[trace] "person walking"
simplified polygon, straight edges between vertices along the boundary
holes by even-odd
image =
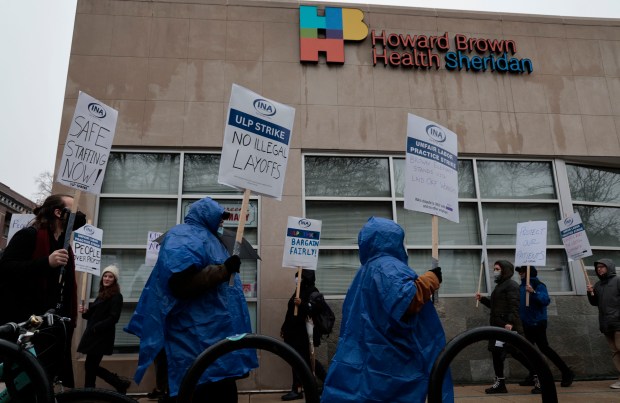
[[[358,234],[359,256],[361,264],[347,293],[343,306],[339,342],[325,381],[321,401],[325,403],[363,402],[424,403],[427,397],[430,373],[435,360],[446,344],[444,331],[434,305],[430,302],[432,294],[440,287],[442,279],[441,268],[436,268],[419,275],[407,265],[408,257],[404,244],[405,232],[395,221],[383,218],[371,217]],[[443,382],[442,402],[453,402],[454,394],[451,373],[447,372]]]
[[[299,297],[296,297],[295,291],[288,302],[285,319],[281,327],[281,336],[285,342],[296,350],[312,369],[310,353],[310,341],[317,348],[320,344],[320,334],[317,332],[313,332],[313,340],[310,340],[306,326],[307,322],[315,315],[320,314],[317,310],[320,308],[311,303],[311,295],[319,292],[315,285],[315,271],[311,270],[303,269],[302,272]],[[293,369],[292,374],[292,383],[291,390],[280,398],[284,401],[289,401],[303,398],[302,383]],[[316,377],[320,380],[324,382],[326,373],[321,363],[315,360],[314,365]],[[297,271],[295,274],[296,283],[299,280]],[[297,313],[295,316],[295,309],[297,306]]]
[[[18,231],[11,239],[0,260],[0,323],[15,322],[19,323],[25,321],[33,314],[42,314],[54,308],[56,314],[72,319],[70,324],[58,331],[60,339],[65,343],[58,348],[49,345],[49,338],[33,337],[33,343],[51,380],[57,375],[65,387],[74,387],[74,380],[71,357],[71,341],[77,318],[77,290],[73,252],[70,247],[65,250],[64,243],[67,224],[74,200],[72,196],[64,194],[54,194],[46,198],[42,205],[34,209],[35,218],[31,225]],[[72,231],[86,224],[86,215],[77,211]]]
[[[489,298],[476,293],[475,298],[491,310],[489,322],[491,326],[503,328],[510,331],[514,331],[523,336],[524,335],[523,326],[519,314],[519,285],[512,278],[514,274],[514,265],[507,260],[499,260],[494,263],[493,274],[496,285]],[[521,352],[510,345],[497,340],[490,340],[487,348],[491,351],[495,376],[495,383],[490,387],[485,389],[485,393],[490,394],[508,393],[506,386],[504,372],[504,362],[508,353],[526,368],[530,368],[527,358]],[[530,393],[537,394],[541,393],[538,377],[533,375],[534,387]]]
[[[139,363],[134,379],[139,383],[147,369],[161,350],[165,349],[168,367],[168,383],[169,391],[172,401],[177,396],[182,379],[199,354],[212,345],[229,336],[252,332],[249,313],[241,284],[240,276],[235,276],[233,285],[229,285],[231,275],[239,272],[241,263],[239,256],[230,256],[225,246],[217,236],[218,230],[229,216],[222,206],[208,196],[191,204],[183,223],[174,227],[167,232],[161,244],[158,259],[141,295],[136,309],[125,330],[140,337]],[[236,380],[245,376],[258,365],[256,350],[245,349],[228,354],[207,369],[200,379],[193,398],[201,402],[234,403],[238,402]]]
[[[545,284],[538,279],[537,274],[537,270],[534,266],[530,266],[530,285],[526,284],[527,276],[527,266],[520,266],[515,269],[519,274],[521,279],[520,290],[520,295],[519,314],[523,324],[524,334],[527,340],[538,348],[562,373],[561,387],[567,387],[571,386],[575,376],[574,372],[570,369],[558,354],[549,345],[546,333],[548,317],[547,314],[547,307],[551,301]],[[535,386],[534,374],[530,372],[526,378],[518,384],[522,386]],[[526,303],[526,297],[529,293],[529,307]]]
[[[123,303],[123,299],[118,282],[119,278],[119,269],[113,264],[103,269],[101,275],[98,294],[94,302],[87,308],[80,304],[79,311],[88,323],[77,349],[81,353],[86,354],[85,367],[85,379],[84,386],[88,388],[94,388],[97,375],[116,389],[120,393],[125,394],[131,383],[128,379],[123,378],[100,366],[103,356],[112,354],[115,337],[115,326],[120,317]]]
[[[616,268],[614,262],[610,259],[604,258],[594,262],[596,274],[600,280],[593,285],[587,285],[587,297],[590,304],[598,307],[599,315],[599,329],[605,336],[607,342],[612,354],[612,360],[616,369],[620,374],[620,279],[616,274]],[[620,377],[617,381],[609,386],[613,389],[620,389]]]

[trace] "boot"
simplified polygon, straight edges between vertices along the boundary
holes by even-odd
[[[561,387],[570,387],[573,382],[575,375],[573,371],[569,369],[568,370],[567,372],[563,374],[561,382]]]
[[[519,385],[522,386],[534,386],[534,375],[532,374],[528,374],[528,375],[524,380],[519,382]]]
[[[99,367],[97,371],[97,375],[105,381],[116,389],[116,391],[122,394],[126,394],[127,390],[131,384],[131,380],[124,377],[122,377],[115,373],[113,373],[102,367]]]
[[[540,382],[536,374],[535,376],[534,374],[533,379],[534,383],[534,387],[531,391],[532,394],[540,394],[542,393],[540,385]]]
[[[298,392],[295,390],[291,390],[290,392],[286,394],[281,397],[281,400],[285,401],[289,401],[301,399],[303,398],[303,392]]]
[[[507,393],[507,390],[505,384],[505,378],[503,378],[495,377],[495,383],[489,388],[485,389],[485,393],[488,394],[492,394]]]

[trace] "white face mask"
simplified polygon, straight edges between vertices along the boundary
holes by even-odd
[[[494,271],[493,274],[494,279],[496,280],[500,278],[501,276],[501,271]]]

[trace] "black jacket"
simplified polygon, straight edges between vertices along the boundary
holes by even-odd
[[[479,302],[490,308],[490,326],[503,327],[507,324],[512,324],[512,329],[523,336],[523,326],[519,314],[519,304],[520,298],[519,285],[511,279],[514,273],[514,268],[502,268],[502,273],[492,294],[490,299],[486,297],[482,297]]]
[[[81,316],[88,321],[87,326],[79,345],[77,351],[86,354],[95,354],[112,355],[115,337],[115,326],[120,317],[123,303],[123,295],[119,293],[106,300],[102,300],[98,298],[90,305],[88,311]]]
[[[611,259],[601,259],[594,263],[595,268],[597,264],[604,264],[607,268],[607,275],[603,277],[597,275],[600,280],[594,286],[594,295],[587,294],[590,304],[598,307],[599,313],[599,330],[603,333],[612,333],[616,331],[620,331],[620,279],[616,274],[616,270],[615,265]]]

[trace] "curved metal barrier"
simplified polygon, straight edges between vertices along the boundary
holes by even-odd
[[[458,335],[450,341],[436,359],[430,375],[428,397],[428,403],[442,403],[442,386],[445,375],[450,364],[457,354],[459,353],[466,347],[477,342],[485,340],[499,340],[510,344],[524,354],[529,361],[532,368],[539,378],[542,392],[541,396],[544,403],[556,403],[558,402],[556,389],[552,374],[546,362],[537,349],[524,338],[516,333],[497,327],[486,326],[468,330]]]
[[[233,351],[249,348],[269,351],[283,359],[296,371],[302,383],[304,391],[305,399],[306,403],[319,403],[320,398],[316,381],[308,365],[303,359],[293,348],[281,341],[272,337],[254,334],[245,334],[224,339],[213,345],[200,354],[188,370],[184,376],[179,390],[178,399],[178,403],[188,403],[192,402],[192,396],[195,388],[200,378],[209,365],[210,365],[222,356]]]

